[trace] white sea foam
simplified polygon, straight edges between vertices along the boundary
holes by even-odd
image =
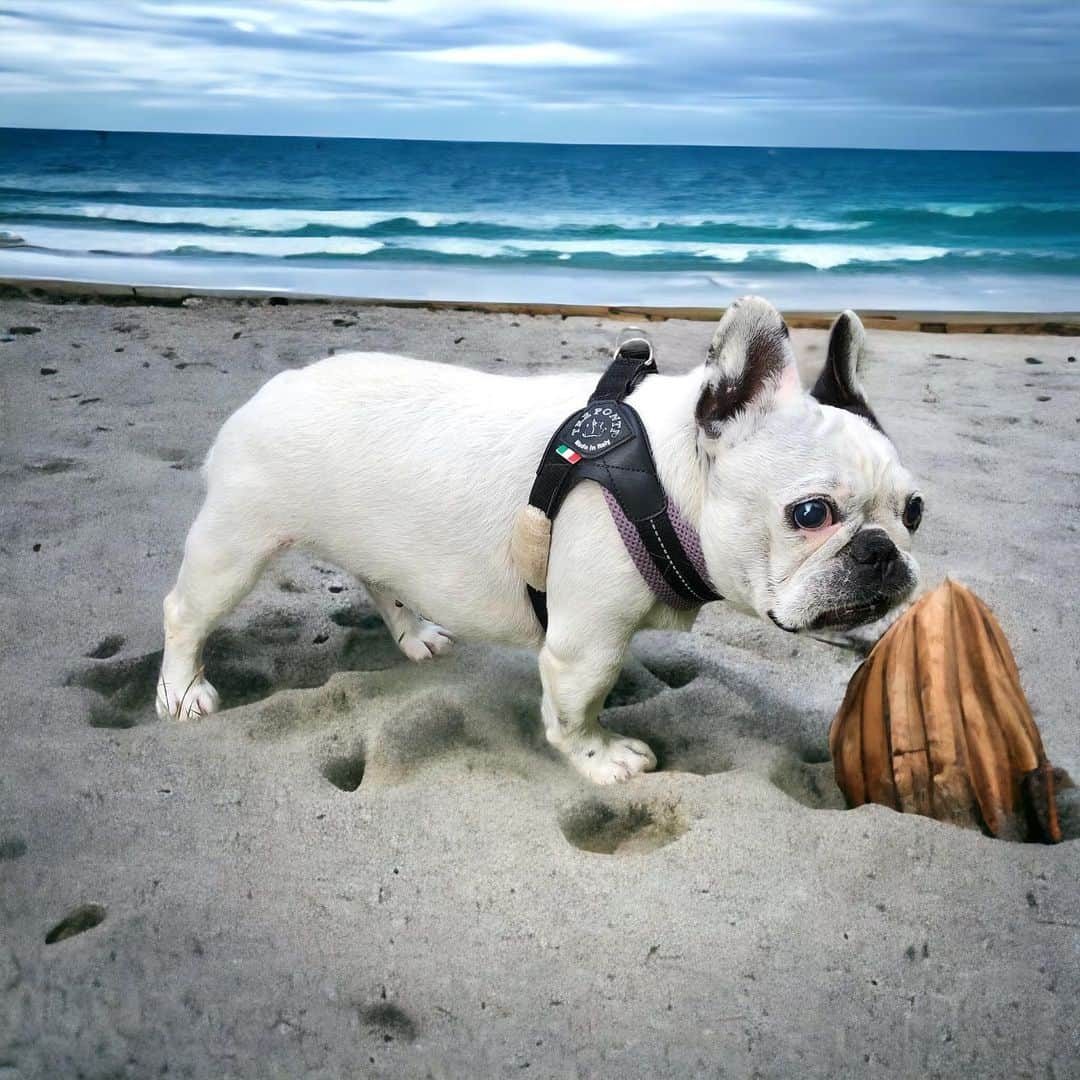
[[[193,233],[167,232],[158,233],[111,230],[23,226],[20,233],[27,245],[61,251],[81,252],[101,252],[132,255],[168,254],[184,250],[276,257],[324,254],[363,256],[372,253],[383,246],[379,241],[361,237],[318,237],[224,236]]]
[[[783,262],[809,265],[821,270],[826,270],[849,264],[869,263],[916,262],[942,257],[950,253],[950,249],[941,247],[916,245],[884,245],[790,244],[755,250],[755,254],[762,252]]]
[[[622,258],[688,256],[730,264],[739,264],[759,259],[806,265],[825,270],[854,263],[911,262],[933,259],[949,254],[949,248],[912,245],[768,244],[705,244],[689,241],[656,241],[609,239],[583,240],[552,239],[474,240],[466,238],[424,237],[387,241],[388,247],[480,258],[522,256],[539,253],[552,253],[561,258],[583,254],[607,255]]]
[[[671,228],[734,227],[776,230],[791,228],[812,232],[854,232],[871,224],[865,221],[844,222],[806,218],[717,212],[688,215],[642,216],[568,210],[525,213],[491,211],[425,211],[410,209],[338,210],[181,206],[147,206],[125,203],[45,203],[32,207],[35,214],[157,225],[202,225],[213,228],[275,232],[285,232],[308,228],[366,229],[395,220],[408,220],[423,229],[466,224],[544,231],[566,228],[578,229],[604,227],[643,231]]]
[[[384,247],[380,241],[361,237],[284,237],[220,236],[194,235],[182,245],[176,244],[173,249],[183,246],[218,253],[246,254],[278,257],[325,254],[360,256],[367,255]]]
[[[506,257],[522,257],[542,253],[554,254],[561,258],[581,254],[595,254],[623,257],[661,256],[665,254],[695,254],[701,247],[700,243],[672,241],[654,241],[630,239],[565,239],[561,238],[488,240],[459,237],[425,237],[396,238],[387,242],[387,246],[392,248],[479,258]]]
[[[605,254],[621,257],[659,256],[669,253],[682,253],[691,251],[700,245],[689,242],[667,241],[658,240],[614,239],[579,240],[554,238],[546,239],[524,239],[507,241],[508,246],[526,253],[554,251],[571,255],[578,254]]]
[[[408,250],[471,258],[489,258],[527,255],[525,251],[507,241],[489,240],[461,237],[426,237],[396,238],[387,241],[388,248]]]
[[[214,228],[252,230],[271,233],[298,230],[308,226],[362,229],[398,218],[408,218],[423,227],[432,227],[445,223],[443,215],[418,211],[277,209],[201,207],[157,207],[123,204],[104,205],[84,204],[65,208],[59,205],[37,208],[35,212],[43,214],[75,214],[81,217],[158,225],[203,225]]]
[[[965,204],[930,203],[924,205],[924,209],[933,213],[938,213],[946,216],[960,218],[970,218],[979,214],[990,213],[1002,209],[1002,205],[997,203]]]
[[[60,251],[99,252],[134,255],[205,252],[270,257],[333,255],[363,257],[383,248],[474,259],[523,258],[546,253],[564,261],[578,255],[606,256],[619,259],[687,257],[734,265],[763,260],[805,265],[825,271],[849,264],[924,261],[948,255],[949,248],[913,245],[857,245],[814,243],[761,244],[757,243],[719,243],[611,238],[509,238],[500,240],[463,237],[423,236],[388,238],[382,241],[364,237],[340,236],[292,236],[204,234],[174,230],[153,232],[23,225],[18,233],[28,245]]]

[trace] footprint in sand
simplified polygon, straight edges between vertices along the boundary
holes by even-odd
[[[85,654],[87,658],[98,660],[108,659],[118,653],[125,643],[125,638],[118,634],[109,634],[104,638],[91,650]]]
[[[9,835],[4,836],[0,836],[0,862],[7,861],[13,861],[22,857],[27,852],[27,845],[25,840],[19,836]]]
[[[45,937],[45,944],[51,945],[83,933],[100,925],[106,919],[106,909],[98,904],[86,904],[75,909],[49,930]]]
[[[688,831],[689,823],[679,809],[678,802],[665,800],[612,802],[599,798],[591,798],[575,804],[559,816],[559,827],[569,843],[585,852],[609,855],[632,855],[649,853],[673,842]]]
[[[398,1006],[389,1002],[381,1001],[360,1009],[360,1018],[365,1027],[384,1042],[388,1043],[396,1041],[411,1042],[415,1040],[417,1031],[415,1022]]]
[[[787,757],[774,767],[769,778],[774,785],[791,798],[806,807],[816,810],[847,810],[845,799],[835,781],[833,764],[827,756],[824,760],[812,760]]]
[[[362,747],[351,753],[330,758],[322,767],[322,775],[339,790],[346,792],[354,792],[359,788],[364,778],[365,766],[365,757]]]
[[[75,459],[63,457],[40,459],[26,463],[24,467],[27,471],[41,475],[55,475],[64,473],[76,468],[79,463]]]

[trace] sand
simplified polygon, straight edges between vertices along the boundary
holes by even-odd
[[[207,300],[190,307],[55,304],[13,298],[0,303],[2,732],[0,792],[0,1077],[660,1076],[1068,1076],[1080,1073],[1080,844],[1018,845],[875,807],[846,811],[827,762],[827,727],[860,656],[853,650],[797,638],[713,604],[690,635],[642,633],[604,718],[656,747],[663,771],[614,789],[590,788],[544,747],[538,716],[539,681],[529,654],[468,644],[440,663],[417,667],[400,658],[358,585],[333,567],[294,553],[279,563],[212,639],[207,666],[229,709],[193,725],[157,721],[151,706],[160,642],[160,609],[200,496],[199,462],[223,419],[273,373],[346,348],[393,350],[506,373],[601,367],[618,322],[588,317]],[[950,573],[988,600],[1006,630],[1052,761],[1080,775],[1077,537],[1080,338],[870,331],[876,361],[867,378],[875,408],[926,490],[928,513],[916,545],[928,586]],[[707,322],[667,320],[652,329],[663,369],[684,371],[700,360],[712,330]],[[796,328],[795,343],[809,370],[822,359],[823,332]],[[1063,797],[1067,834],[1080,835],[1076,799]]]

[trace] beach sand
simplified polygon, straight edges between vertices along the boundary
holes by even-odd
[[[332,567],[294,552],[277,564],[211,640],[207,668],[229,708],[197,724],[161,723],[152,712],[162,610],[200,494],[199,464],[223,419],[273,374],[339,350],[393,350],[507,374],[602,367],[619,322],[591,317],[206,300],[190,307],[56,304],[8,298],[1,305],[0,382],[3,390],[0,845],[0,1077],[679,1076],[1068,1076],[1080,1071],[1080,844],[1017,845],[873,806],[845,812],[828,764],[827,727],[860,656],[711,606],[690,635],[642,633],[604,716],[613,726],[651,741],[663,771],[615,788],[590,788],[545,748],[538,717],[539,681],[531,655],[474,644],[422,668],[400,657],[357,583]],[[991,604],[1009,637],[1051,760],[1080,775],[1078,577],[1080,337],[870,332],[874,363],[866,378],[875,408],[926,492],[928,515],[915,545],[929,587],[950,573]],[[713,330],[708,322],[667,320],[652,327],[662,371],[686,370],[699,362]],[[808,370],[823,359],[823,332],[792,331]],[[1061,799],[1069,835],[1080,835],[1075,790]],[[46,944],[48,934],[71,914],[78,933]]]

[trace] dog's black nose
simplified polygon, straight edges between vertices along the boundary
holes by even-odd
[[[898,549],[885,532],[879,529],[869,529],[858,532],[849,544],[850,555],[859,564],[878,566],[884,572],[898,557]]]

